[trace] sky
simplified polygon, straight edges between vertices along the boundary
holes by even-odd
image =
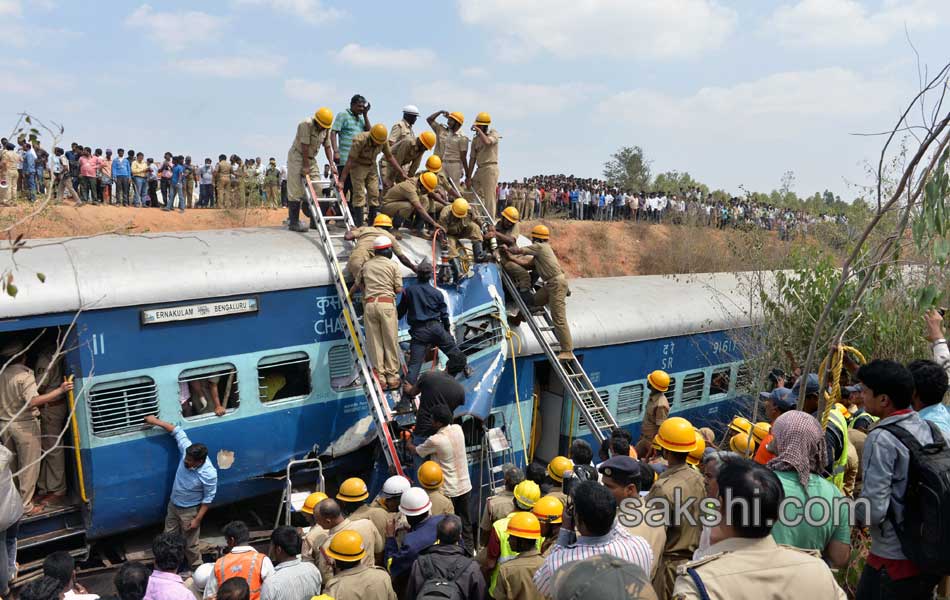
[[[103,148],[133,147],[157,158],[166,150],[199,158],[225,153],[285,160],[297,123],[321,106],[343,111],[355,92],[372,102],[371,121],[392,125],[404,104],[417,104],[422,114],[415,130],[421,132],[426,114],[442,109],[464,113],[467,131],[477,112],[488,111],[500,135],[501,180],[556,173],[597,178],[610,154],[623,145],[641,145],[654,171],[684,170],[713,189],[771,191],[789,169],[795,173],[795,191],[803,196],[828,188],[848,201],[861,194],[884,140],[861,134],[888,131],[919,88],[920,72],[936,72],[950,57],[950,0],[478,0],[398,2],[311,0],[126,1],[0,0],[0,129],[7,135],[22,110],[65,126],[65,141]]]

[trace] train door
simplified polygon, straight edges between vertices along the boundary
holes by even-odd
[[[535,393],[538,399],[538,410],[535,417],[538,421],[535,430],[533,460],[546,465],[554,457],[561,453],[562,438],[561,433],[565,406],[564,389],[560,381],[551,371],[550,364],[543,358],[535,361],[534,365],[535,381]]]

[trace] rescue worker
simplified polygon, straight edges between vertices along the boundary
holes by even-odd
[[[501,249],[504,256],[525,268],[529,268],[536,272],[544,282],[542,287],[534,296],[529,306],[539,307],[548,305],[555,334],[560,345],[557,356],[559,360],[573,360],[573,341],[566,315],[566,298],[570,293],[566,278],[560,266],[556,255],[548,242],[550,238],[550,230],[544,225],[537,225],[531,230],[532,244],[524,248],[503,246]]]
[[[848,422],[838,410],[830,410],[828,416],[828,420],[825,429],[826,448],[828,453],[824,476],[843,492],[849,450]],[[820,391],[818,374],[811,373],[800,378],[793,387],[790,399],[797,404],[799,399],[799,395],[804,391],[805,396],[802,410],[812,415],[822,422],[822,416],[819,411],[819,395]]]
[[[685,518],[669,522],[666,529],[666,543],[661,557],[654,557],[662,563],[655,570],[653,584],[659,598],[670,598],[678,566],[690,560],[698,545],[702,527],[699,517],[699,502],[705,495],[704,477],[699,472],[689,467],[686,461],[689,453],[695,449],[696,443],[695,429],[687,420],[681,417],[669,417],[660,425],[656,440],[669,467],[654,482],[646,499],[647,506],[654,499],[664,499],[668,506],[683,506],[691,498],[695,499],[689,506],[690,519]]]
[[[551,489],[547,494],[556,498],[566,505],[568,497],[563,490],[563,485],[565,476],[573,471],[574,465],[571,460],[563,456],[556,456],[548,463],[547,470],[547,475],[552,484]]]
[[[434,228],[439,226],[429,213],[428,208],[429,204],[442,205],[442,197],[436,192],[437,176],[429,171],[420,175],[405,180],[391,187],[385,194],[380,211],[392,219],[393,227],[397,230],[412,216],[416,217],[419,224],[424,221]],[[430,199],[425,201],[420,200],[421,197]]]
[[[320,527],[316,520],[315,511],[317,506],[329,496],[323,492],[313,492],[307,496],[303,505],[299,511],[304,514],[310,527],[309,532],[303,537],[302,544],[301,559],[305,561],[316,563],[320,547],[320,543],[311,543],[311,540],[316,540],[317,538],[326,534],[326,530]]]
[[[402,140],[407,138],[411,139],[414,134],[412,127],[418,118],[419,114],[417,106],[412,105],[405,105],[402,110],[402,118],[392,126],[388,140],[392,147]]]
[[[729,449],[734,452],[748,458],[754,456],[756,452],[756,445],[755,440],[750,438],[749,434],[737,433],[732,436],[729,440]]]
[[[735,416],[730,422],[727,428],[725,439],[728,440],[735,436],[742,435],[748,437],[751,433],[753,425],[749,420],[741,416]]]
[[[687,455],[687,464],[701,472],[702,471],[700,464],[706,449],[706,441],[702,433],[698,430],[695,431],[696,443],[696,447]]]
[[[641,436],[636,446],[636,451],[639,457],[649,457],[651,450],[651,445],[662,424],[668,417],[670,410],[670,405],[665,395],[669,388],[671,379],[665,371],[656,370],[647,375],[647,385],[650,392],[644,413],[641,428]]]
[[[532,579],[534,574],[544,561],[539,550],[539,543],[541,539],[541,526],[538,518],[530,512],[519,512],[511,517],[506,528],[508,542],[513,554],[498,569],[494,590],[491,594],[495,600],[542,600],[543,596],[538,591]]]
[[[300,223],[301,203],[306,200],[305,176],[309,175],[312,180],[320,178],[316,162],[316,156],[322,146],[332,173],[337,174],[330,142],[329,132],[334,119],[332,111],[326,107],[321,107],[316,111],[311,119],[305,119],[298,124],[296,134],[288,153],[287,162],[288,226],[291,231],[306,232],[308,227]]]
[[[352,292],[358,289],[363,290],[364,324],[368,353],[382,385],[387,389],[398,389],[401,383],[399,375],[400,361],[400,351],[398,343],[398,319],[396,315],[395,298],[403,291],[402,278],[398,268],[392,260],[392,242],[389,237],[382,235],[376,238],[373,244],[373,258],[366,262],[356,276]]]
[[[385,555],[390,573],[393,580],[393,586],[399,595],[404,595],[409,581],[413,564],[423,550],[435,544],[437,540],[437,527],[444,517],[430,514],[431,504],[425,491],[419,488],[411,488],[403,493],[400,500],[399,511],[407,520],[409,528],[400,544],[397,540],[395,523],[390,523],[387,529],[385,544]]]
[[[40,408],[41,448],[43,456],[37,490],[39,494],[38,502],[44,504],[63,504],[67,498],[67,488],[65,474],[65,452],[62,444],[61,435],[64,430],[70,410],[67,401],[47,403]],[[43,395],[55,391],[64,379],[62,357],[57,355],[57,346],[55,342],[50,342],[43,347],[36,360],[34,371],[39,394]]]
[[[7,205],[11,204],[16,200],[17,178],[18,165],[20,164],[15,145],[9,142],[5,142],[0,149],[0,204]]]
[[[484,262],[486,258],[483,248],[483,236],[480,228],[472,219],[469,212],[469,202],[463,198],[457,198],[448,206],[443,207],[440,212],[438,220],[438,225],[445,233],[449,259],[453,260],[458,258],[459,252],[460,240],[467,239],[472,241],[472,250],[475,262]],[[461,271],[456,264],[456,268],[461,276]]]
[[[497,213],[497,204],[496,193],[499,175],[498,160],[498,143],[501,137],[495,129],[490,129],[491,117],[487,112],[481,112],[477,116],[471,131],[475,133],[472,144],[472,154],[467,168],[468,180],[468,187],[472,189],[483,204],[488,212],[490,218],[494,219]]]
[[[219,208],[226,209],[231,208],[230,179],[231,166],[226,156],[222,154],[219,157],[219,161],[214,172],[215,196],[215,205]]]
[[[394,173],[404,179],[408,178],[393,156],[387,137],[386,125],[376,123],[370,130],[355,135],[341,177],[345,180],[348,176],[352,186],[351,211],[355,225],[362,226],[364,221],[364,208],[369,204],[368,221],[373,222],[379,205],[379,181],[376,160],[380,153],[393,169]]]
[[[424,131],[417,138],[407,137],[395,143],[390,142],[393,155],[396,161],[402,168],[406,175],[414,174],[418,170],[423,154],[434,147],[436,140],[435,134],[430,131]],[[385,162],[381,166],[384,190],[405,179],[398,174],[394,173],[389,164]]]
[[[507,464],[502,467],[504,482],[504,488],[499,492],[487,498],[479,524],[480,531],[479,544],[483,546],[487,543],[494,522],[507,516],[515,510],[513,490],[525,478],[523,470],[512,464]]]
[[[643,538],[649,545],[653,554],[652,568],[648,575],[652,578],[655,574],[665,547],[667,536],[665,527],[650,523],[646,518],[646,507],[639,503],[631,503],[621,506],[626,499],[640,499],[639,485],[644,472],[640,462],[630,456],[614,456],[600,464],[598,468],[603,485],[613,494],[618,506],[618,521],[631,535]],[[628,510],[637,510],[641,516],[638,524],[628,512]]]
[[[347,231],[344,235],[345,240],[355,242],[347,262],[347,270],[351,277],[355,279],[362,269],[363,265],[373,256],[372,250],[375,240],[381,236],[387,237],[391,241],[393,254],[398,258],[400,262],[408,268],[414,270],[415,266],[403,250],[391,231],[394,222],[388,215],[380,214],[374,220],[372,226],[357,227]]]
[[[444,478],[441,467],[435,462],[430,460],[423,463],[418,469],[417,478],[421,487],[425,490],[429,497],[431,504],[431,514],[436,515],[447,515],[454,514],[454,508],[452,503],[441,491]]]
[[[402,494],[412,486],[409,480],[402,476],[395,475],[388,478],[384,483],[377,502],[367,503],[352,512],[351,519],[369,519],[377,528],[381,536],[385,537],[388,524],[395,520]],[[365,499],[369,498],[364,481],[352,477],[350,486],[346,489],[347,495],[342,498],[345,486],[342,486],[337,498],[345,502],[351,502],[346,497],[353,498],[353,493],[363,491],[357,495]]]
[[[446,176],[453,182],[456,188],[460,188],[463,174],[467,175],[466,171],[468,160],[467,156],[469,140],[460,130],[464,122],[464,116],[459,112],[450,112],[441,110],[434,113],[427,118],[428,123],[438,138],[434,151],[441,159]],[[447,124],[443,125],[435,120],[440,116],[444,116]]]
[[[268,165],[264,172],[264,189],[268,208],[272,208],[276,209],[280,207],[280,171],[276,163],[276,158],[270,158]]]
[[[548,495],[539,499],[532,508],[532,512],[538,519],[540,523],[542,540],[541,551],[542,556],[545,557],[549,554],[556,542],[562,521],[564,505],[561,501],[553,496]]]
[[[487,236],[496,239],[498,246],[510,247],[517,247],[517,239],[520,234],[518,224],[520,220],[520,211],[514,206],[508,206],[502,210],[501,217],[496,221],[494,227],[488,232]],[[519,293],[524,301],[530,306],[533,301],[531,290],[532,282],[530,273],[526,268],[510,259],[507,255],[502,255],[502,267],[515,284]]]
[[[526,218],[532,218],[539,213],[541,199],[539,189],[534,185],[528,185],[524,193],[525,197],[524,204],[524,210],[521,214],[526,215]]]
[[[332,576],[332,567],[326,558],[327,550],[330,543],[330,539],[340,531],[347,530],[357,531],[364,542],[365,555],[361,562],[369,567],[381,563],[383,548],[383,539],[372,522],[367,519],[361,519],[353,520],[343,515],[339,505],[334,499],[328,499],[319,503],[314,512],[315,521],[319,528],[318,534],[313,534],[313,529],[307,536],[307,545],[310,550],[309,557],[305,556],[303,560],[312,560],[318,568],[325,582]]]
[[[525,212],[525,191],[521,184],[516,181],[509,192],[509,205],[515,208],[518,212],[519,216],[524,215],[526,218],[531,216]]]
[[[327,559],[332,560],[333,576],[325,584],[323,592],[334,600],[397,600],[389,575],[384,568],[376,566],[370,567],[360,562],[367,556],[362,538],[358,532],[350,530],[342,530],[332,538],[326,550]]]
[[[274,567],[269,557],[265,554],[257,552],[250,544],[250,533],[246,524],[240,520],[227,523],[221,531],[226,543],[226,554],[217,560],[214,564],[213,576],[208,582],[205,588],[203,597],[208,600],[216,597],[218,589],[226,580],[237,577],[246,581],[250,589],[250,600],[259,600],[262,582],[274,572]]]
[[[508,524],[516,515],[529,513],[541,497],[541,491],[537,484],[532,481],[526,480],[518,484],[514,489],[515,510],[504,518],[493,523],[486,550],[481,563],[483,573],[489,582],[489,595],[493,596],[497,583],[499,566],[512,558],[515,554],[510,546],[508,538],[509,537]],[[541,543],[540,536],[536,541],[536,545],[539,550]]]
[[[3,430],[2,443],[15,455],[18,467],[13,471],[19,471],[17,479],[25,517],[41,513],[42,507],[33,503],[36,486],[41,469],[40,459],[42,454],[41,427],[37,418],[40,414],[40,407],[59,401],[74,387],[72,381],[64,380],[44,394],[39,393],[33,371],[26,364],[26,346],[18,340],[14,339],[7,342],[0,352],[0,364],[7,364],[0,372],[0,430]]]

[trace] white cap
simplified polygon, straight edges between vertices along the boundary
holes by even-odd
[[[381,494],[384,497],[396,497],[401,495],[411,488],[411,482],[405,477],[399,475],[395,475],[390,477],[384,482]]]
[[[419,111],[417,107],[413,105],[407,105],[403,107],[402,112],[408,114],[416,115],[417,116],[419,115]]]
[[[400,502],[399,511],[406,516],[416,516],[428,513],[431,507],[431,502],[427,492],[423,489],[418,487],[412,487],[403,493]]]
[[[392,247],[392,243],[390,239],[386,236],[379,236],[374,240],[373,247],[374,250],[383,250],[388,249]]]
[[[197,568],[195,570],[193,574],[193,581],[197,590],[203,592],[213,573],[214,565],[213,563],[203,563]]]

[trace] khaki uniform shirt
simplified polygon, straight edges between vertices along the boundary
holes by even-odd
[[[705,495],[704,477],[686,463],[668,469],[662,473],[652,486],[646,500],[647,504],[654,498],[665,498],[670,506],[674,506],[674,490],[680,489],[679,502],[686,502],[688,498],[697,498],[690,506],[690,510],[696,525],[691,524],[684,518],[678,526],[671,525],[667,527],[664,556],[674,558],[690,557],[698,545],[702,527],[699,520],[699,502]]]
[[[215,179],[220,183],[228,183],[230,180],[231,168],[231,164],[227,160],[223,160],[218,163],[217,171],[215,175]]]
[[[382,539],[385,539],[386,533],[386,527],[389,521],[395,518],[394,514],[390,513],[380,506],[374,504],[372,505],[367,504],[362,506],[351,514],[349,518],[351,521],[364,520],[369,520],[377,529]]]
[[[35,407],[26,409],[20,412],[22,408],[38,395],[37,384],[32,370],[22,364],[9,364],[0,374],[0,421],[26,421],[39,416],[39,409]]]
[[[453,214],[451,204],[443,207],[439,214],[438,223],[444,229],[446,234],[453,236],[465,235],[469,233],[470,226],[474,225],[469,214],[460,219]],[[481,235],[478,235],[476,239],[481,240]]]
[[[799,598],[813,600],[844,600],[847,596],[837,584],[831,571],[818,554],[786,546],[777,545],[771,535],[762,538],[729,538],[709,547],[711,554],[699,560],[688,562],[680,566],[673,591],[674,600],[692,600],[701,598],[692,579],[686,572],[686,567],[695,569],[703,583],[711,600],[760,600],[764,598]]]
[[[646,507],[641,505],[637,509],[643,518],[637,526],[623,526],[631,535],[638,536],[647,541],[653,553],[653,561],[650,575],[651,580],[655,574],[665,547],[667,537],[666,528],[662,526],[652,526],[646,522]],[[622,519],[620,524],[623,525]]]
[[[374,165],[381,151],[385,157],[389,158],[393,156],[388,140],[382,144],[377,144],[372,138],[369,132],[363,132],[354,136],[351,148],[349,154],[349,159],[355,164],[367,166]]]
[[[655,436],[658,432],[660,426],[668,417],[670,410],[670,405],[664,393],[656,393],[649,396],[642,423],[641,430],[641,437],[652,441]]]
[[[406,256],[398,242],[389,230],[384,228],[369,226],[364,226],[350,230],[355,237],[354,242],[354,248],[351,254],[362,252],[371,253],[375,239],[380,236],[384,236],[390,239],[392,243],[392,251],[395,256],[402,257]]]
[[[408,201],[415,209],[424,208],[419,196],[421,187],[418,177],[414,177],[396,184],[387,191],[384,197],[383,204],[401,201]]]
[[[430,511],[431,515],[450,515],[454,514],[454,506],[449,498],[444,495],[440,490],[426,490],[431,503],[431,507]]]
[[[537,550],[533,548],[521,553],[516,557],[500,565],[498,572],[497,581],[493,596],[497,600],[542,600],[543,598],[533,581],[533,575],[545,560]]]
[[[514,499],[513,492],[506,490],[488,498],[485,505],[479,525],[482,530],[490,530],[494,522],[506,517],[515,510]]]
[[[308,145],[310,154],[309,158],[313,158],[318,152],[321,146],[329,149],[331,146],[329,134],[330,129],[325,129],[321,127],[311,119],[306,119],[298,124],[297,131],[291,147],[289,151],[289,156],[303,158],[303,154],[302,145]]]
[[[435,123],[433,129],[437,137],[437,142],[434,148],[433,153],[441,158],[442,162],[460,162],[463,153],[467,152],[469,140],[465,135],[461,133],[461,128],[453,133],[445,126],[439,123]]]
[[[415,138],[411,125],[403,119],[401,119],[392,126],[388,141],[395,151],[395,145],[402,140],[406,138],[413,139]]]
[[[307,534],[301,556],[304,561],[313,562],[319,569],[324,581],[332,577],[332,568],[324,554],[333,538],[339,531],[348,530],[355,531],[360,534],[366,554],[360,562],[364,565],[372,568],[375,564],[375,556],[383,552],[383,538],[372,523],[365,519],[353,520],[348,518],[328,531],[318,526],[313,528]]]
[[[486,145],[482,140],[480,136],[476,133],[472,143],[472,149],[477,167],[496,165],[498,161],[498,143],[501,137],[495,129],[489,129],[486,136],[494,142]]]
[[[544,281],[549,281],[564,275],[559,262],[552,248],[549,243],[534,243],[523,249],[526,255],[534,257],[534,269]]]
[[[442,170],[437,174],[439,182],[439,188],[443,189],[447,193],[449,200],[453,199],[457,196],[455,191],[449,179],[445,174],[444,170]]]
[[[393,589],[389,572],[379,567],[368,567],[361,565],[338,573],[329,580],[324,588],[323,593],[330,596],[335,600],[398,600]]]
[[[394,143],[390,141],[392,153],[396,161],[410,177],[416,172],[420,165],[422,157],[426,153],[426,148],[417,142],[416,137],[408,137]]]
[[[532,204],[536,202],[540,197],[540,193],[538,189],[532,187],[525,193],[525,197],[527,201],[531,202]]]
[[[364,297],[388,297],[395,298],[398,289],[402,287],[402,278],[396,263],[387,257],[375,256],[365,263],[360,273],[356,275],[356,281],[363,289]]]
[[[41,353],[37,358],[34,373],[34,377],[38,387],[38,394],[44,394],[50,392],[59,386],[63,380],[63,373],[62,356],[55,362],[53,362],[54,350],[49,350]]]

